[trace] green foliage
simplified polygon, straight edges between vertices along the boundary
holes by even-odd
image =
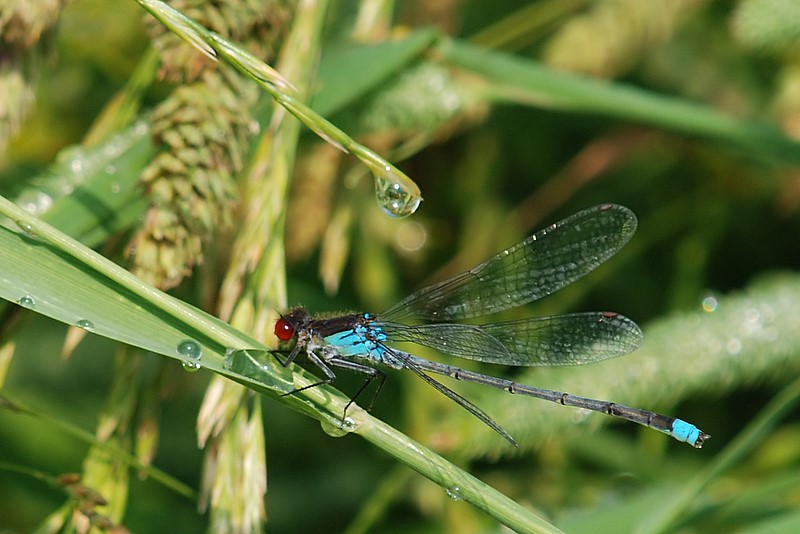
[[[744,0],[734,3],[616,0],[535,2],[517,11],[503,3],[461,3],[437,12],[390,4],[309,2],[175,1],[173,12],[156,0],[120,3],[85,0],[60,9],[55,3],[8,2],[0,6],[0,87],[0,189],[0,293],[6,300],[0,326],[0,526],[19,531],[79,529],[153,531],[260,531],[264,522],[275,531],[497,531],[499,523],[528,532],[708,532],[797,530],[800,430],[797,419],[800,324],[798,133],[797,18],[793,1]],[[426,281],[463,270],[558,218],[604,200],[626,205],[639,216],[639,232],[622,252],[584,280],[503,319],[586,310],[615,310],[640,322],[646,343],[634,354],[590,366],[528,371],[457,362],[526,383],[651,409],[685,418],[713,436],[703,450],[692,450],[652,431],[470,384],[447,382],[493,416],[522,445],[519,451],[415,377],[392,371],[372,415],[351,406],[352,427],[341,428],[341,414],[360,377],[281,396],[316,379],[297,367],[283,368],[268,353],[276,311],[296,302],[318,312],[360,309],[378,312]],[[376,184],[384,209],[413,207],[418,185],[426,201],[412,217],[392,220],[375,204]],[[134,271],[173,294],[159,292],[118,265]],[[451,361],[422,348],[419,355]]]

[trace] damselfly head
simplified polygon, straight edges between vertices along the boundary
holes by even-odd
[[[274,332],[276,337],[281,341],[288,341],[294,338],[298,332],[308,327],[311,317],[309,313],[302,307],[293,308],[288,314],[282,314],[275,325]]]

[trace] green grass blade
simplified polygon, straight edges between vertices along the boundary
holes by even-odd
[[[378,87],[389,78],[406,69],[426,50],[430,47],[437,37],[436,33],[430,30],[414,31],[405,39],[356,46],[350,45],[326,50],[321,60],[317,75],[320,85],[320,90],[313,98],[311,107],[321,115],[330,116],[356,103],[367,94]]]
[[[792,163],[800,163],[800,144],[781,134],[775,127],[741,120],[723,114],[701,104],[679,98],[662,95],[618,82],[613,82],[553,70],[533,60],[468,44],[457,40],[443,40],[438,48],[444,61],[481,75],[486,81],[486,91],[498,101],[532,105],[539,107],[595,114],[642,123],[694,136],[703,137],[728,144],[753,155],[766,156]]]
[[[43,175],[33,178],[30,186],[21,191],[16,200],[17,204],[90,247],[99,245],[115,232],[125,229],[138,217],[145,207],[145,201],[138,180],[138,175],[155,152],[149,137],[150,129],[144,121],[139,121],[88,150],[80,146],[73,146],[61,151],[56,161]]]

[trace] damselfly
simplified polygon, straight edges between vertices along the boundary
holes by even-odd
[[[432,373],[495,387],[511,393],[527,395],[564,405],[600,412],[650,427],[699,448],[710,437],[693,425],[680,419],[611,402],[575,396],[567,393],[538,388],[424,359],[392,346],[393,342],[410,342],[436,349],[456,357],[509,366],[553,366],[591,363],[629,353],[640,345],[643,333],[634,322],[619,314],[608,312],[579,313],[475,325],[455,322],[495,313],[542,298],[584,276],[617,252],[634,234],[637,222],[635,215],[625,207],[607,204],[584,210],[546,228],[470,270],[420,290],[380,314],[362,313],[315,319],[301,306],[280,317],[275,326],[275,336],[284,343],[295,339],[295,345],[283,363],[288,366],[302,352],[322,371],[324,379],[303,389],[333,382],[337,378],[333,368],[346,369],[367,375],[367,379],[344,410],[375,380],[379,380],[376,397],[387,375],[375,365],[409,370],[471,413],[515,446],[515,440],[488,415],[473,403],[431,377]]]

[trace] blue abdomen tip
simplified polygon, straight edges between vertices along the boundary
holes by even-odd
[[[686,442],[692,445],[696,445],[701,431],[695,426],[680,419],[675,419],[672,425],[672,431],[671,435],[679,441]]]

